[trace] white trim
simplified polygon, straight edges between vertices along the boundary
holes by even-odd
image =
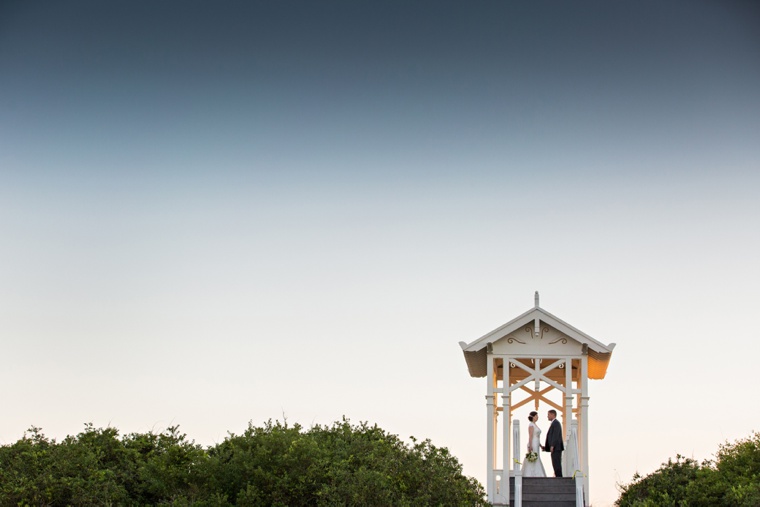
[[[501,326],[475,340],[468,344],[465,342],[460,342],[461,348],[466,352],[475,352],[485,347],[488,342],[494,342],[499,340],[507,335],[532,321],[540,320],[582,344],[587,344],[595,351],[601,353],[611,353],[616,344],[605,345],[571,325],[539,307],[531,309]]]
[[[487,483],[488,501],[491,503],[495,502],[493,497],[495,489],[494,479],[495,459],[495,452],[494,454],[495,444],[494,440],[495,432],[495,415],[496,413],[494,404],[495,400],[493,381],[494,380],[493,357],[489,355],[487,358],[487,367],[488,373],[486,377],[487,383],[486,405],[487,411],[487,471],[488,469]]]

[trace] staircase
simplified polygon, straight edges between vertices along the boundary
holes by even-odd
[[[522,477],[522,503],[523,507],[576,507],[576,502],[575,481],[571,478],[562,478]],[[510,505],[514,505],[514,477],[510,477]]]

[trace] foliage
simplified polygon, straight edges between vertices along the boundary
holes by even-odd
[[[186,441],[185,435],[179,434],[177,427],[171,427],[162,433],[132,434],[118,439],[118,430],[113,428],[97,429],[87,424],[84,431],[74,437],[70,436],[59,443],[47,438],[39,428],[32,427],[17,443],[0,447],[0,505],[124,505],[167,504],[176,499],[192,497],[193,483],[198,479],[193,466],[205,460],[205,451],[195,444]]]
[[[670,459],[650,475],[643,477],[636,473],[631,483],[621,487],[621,495],[615,505],[627,507],[672,506],[760,506],[760,433],[755,432],[748,438],[721,445],[714,460],[705,461],[701,464],[692,459],[677,455],[675,462]]]
[[[306,431],[298,425],[269,421],[262,426],[249,425],[242,435],[229,434],[223,442],[205,449],[190,441],[173,426],[160,433],[129,434],[121,437],[115,428],[98,429],[88,424],[80,434],[57,442],[46,437],[39,428],[32,428],[16,443],[0,447],[0,505],[87,506],[91,505],[258,506],[338,506],[485,505],[483,488],[475,479],[464,476],[458,460],[445,449],[436,447],[428,440],[407,443],[377,427],[362,423],[355,426],[345,419],[330,426],[315,426]]]

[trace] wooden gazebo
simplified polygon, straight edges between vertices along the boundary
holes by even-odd
[[[509,475],[513,468],[510,436],[513,411],[533,402],[537,410],[540,402],[558,411],[567,440],[571,427],[577,427],[577,460],[584,479],[583,495],[587,505],[589,488],[588,431],[588,414],[589,406],[588,379],[604,379],[615,344],[605,345],[543,309],[539,305],[539,295],[536,291],[533,308],[496,329],[470,343],[460,342],[470,375],[487,378],[486,389],[487,492],[489,501],[495,505],[507,505],[509,497]],[[498,466],[497,459],[499,442],[502,447],[502,466]],[[549,397],[556,397],[555,390],[562,394],[558,403]],[[499,413],[504,414],[500,425],[498,418]],[[571,469],[565,475],[578,474]],[[521,393],[521,400],[517,400],[516,392]]]

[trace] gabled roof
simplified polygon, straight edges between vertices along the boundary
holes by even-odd
[[[538,306],[538,297],[536,293],[536,306],[494,330],[470,343],[460,342],[467,364],[470,375],[474,377],[485,377],[487,373],[487,344],[495,342],[526,325],[537,320],[547,324],[576,341],[587,347],[589,358],[589,378],[596,379],[604,378],[615,343],[605,345],[590,336]]]

